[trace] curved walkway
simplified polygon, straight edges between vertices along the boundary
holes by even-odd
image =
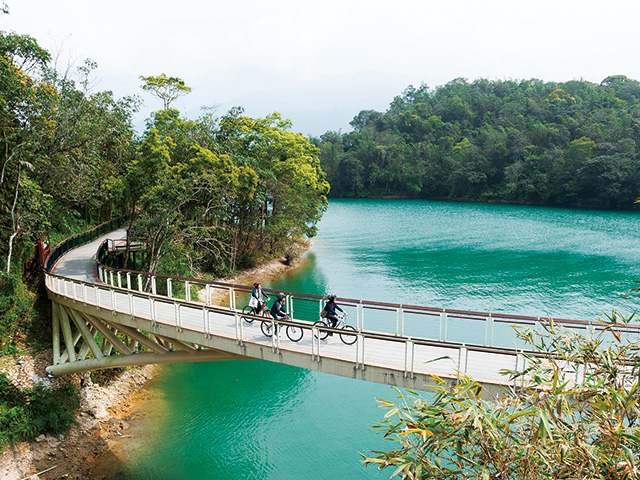
[[[65,373],[130,364],[153,363],[176,361],[202,361],[233,358],[256,358],[359,379],[422,390],[428,389],[441,381],[454,385],[458,373],[463,373],[486,385],[489,392],[498,394],[505,386],[514,385],[500,370],[522,368],[526,358],[521,350],[450,342],[388,334],[358,329],[356,342],[352,345],[343,344],[337,335],[319,341],[316,329],[308,322],[294,320],[280,324],[279,334],[269,338],[262,333],[259,320],[247,324],[238,310],[221,304],[212,305],[139,291],[141,282],[130,273],[104,270],[99,274],[109,285],[99,281],[95,258],[98,247],[106,240],[116,243],[125,239],[125,229],[119,229],[66,253],[47,277],[50,298],[56,303],[86,319],[87,323],[74,319],[78,328],[86,327],[123,332],[143,345],[153,337],[160,343],[148,345],[155,353],[99,358],[100,352],[89,340],[82,360],[65,364],[63,354],[51,371]],[[283,332],[288,324],[303,330],[303,338],[298,342],[291,342]],[[235,303],[236,291],[229,285],[231,306]],[[88,358],[89,349],[98,352],[95,359]],[[164,357],[174,347],[180,350]],[[98,318],[103,324],[93,323]]]

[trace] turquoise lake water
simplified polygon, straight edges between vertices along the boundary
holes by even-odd
[[[613,308],[629,313],[640,306],[638,298],[627,299],[640,276],[640,215],[636,213],[497,205],[395,200],[332,200],[319,228],[307,261],[298,269],[266,287],[292,291],[322,294],[332,292],[344,297],[451,308],[562,318],[594,319]],[[395,399],[397,393],[388,387],[260,361],[167,365],[159,381],[152,387],[153,409],[143,427],[140,440],[125,457],[124,469],[116,478],[160,480],[187,479],[356,479],[388,478],[392,471],[378,474],[376,468],[361,466],[359,453],[390,446],[369,428],[384,415],[374,398]],[[451,335],[470,343],[477,331],[460,329]]]

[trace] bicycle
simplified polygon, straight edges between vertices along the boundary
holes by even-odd
[[[301,327],[294,325],[287,325],[285,331],[287,336],[291,341],[296,342],[300,341],[302,339],[304,331]],[[274,327],[277,335],[278,324],[274,323],[271,321],[266,320],[261,322],[261,330],[264,335],[272,338]],[[280,320],[291,320],[289,316],[283,318]]]
[[[314,323],[313,326],[316,327],[317,331],[314,335],[321,340],[325,340],[331,332],[325,330],[328,328],[343,330],[339,334],[341,341],[347,345],[351,345],[355,343],[357,339],[356,330],[353,326],[346,324],[345,318],[347,315],[346,311],[342,315],[338,315],[338,321],[336,325],[332,327],[329,320],[326,317]]]
[[[242,318],[248,323],[253,323],[254,319],[245,315],[263,316],[268,318],[272,318],[268,309],[264,304],[261,314],[257,312],[256,307],[248,305],[243,308],[242,312],[243,316]]]

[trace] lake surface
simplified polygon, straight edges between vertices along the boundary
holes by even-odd
[[[615,308],[628,313],[640,307],[637,297],[627,298],[640,276],[640,215],[636,213],[497,205],[395,200],[331,200],[305,264],[268,287],[292,291],[321,294],[332,292],[344,297],[473,310],[563,318],[593,319]],[[140,440],[125,457],[124,470],[116,477],[126,479],[361,479],[388,478],[392,471],[377,475],[377,469],[360,465],[358,452],[388,448],[390,444],[370,430],[372,425],[384,417],[374,398],[395,399],[397,395],[392,388],[260,361],[170,365],[153,388],[154,399]],[[474,336],[474,331],[457,331],[456,336]]]

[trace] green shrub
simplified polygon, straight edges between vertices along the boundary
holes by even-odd
[[[80,402],[79,394],[75,385],[67,384],[55,390],[48,390],[42,385],[38,385],[31,389],[20,391],[8,380],[4,374],[0,374],[0,451],[18,441],[32,441],[38,436],[44,434],[57,435],[67,433],[74,419]]]
[[[26,285],[19,276],[11,274],[10,275],[0,274],[0,355],[16,355],[19,351],[19,340],[26,332],[33,321],[34,317],[34,307],[36,296],[28,290]]]

